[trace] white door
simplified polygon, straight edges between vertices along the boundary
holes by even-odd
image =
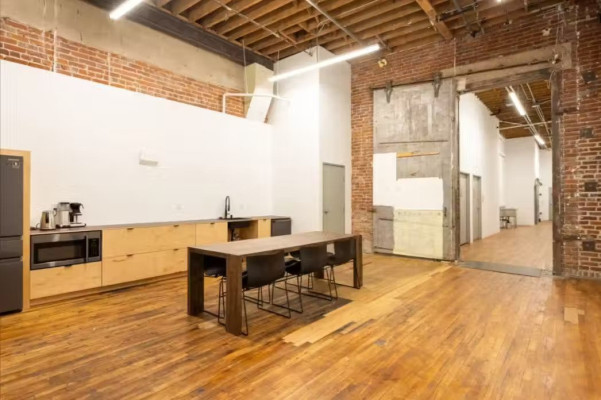
[[[323,164],[323,230],[327,232],[345,233],[345,170],[344,166],[328,164]]]

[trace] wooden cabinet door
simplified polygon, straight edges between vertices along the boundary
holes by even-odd
[[[228,226],[227,222],[215,222],[213,223],[204,223],[196,225],[196,245],[200,245],[217,243],[228,242]]]
[[[101,266],[101,262],[81,264],[65,267],[59,267],[36,270],[31,271],[31,298],[35,299],[88,289],[99,287],[101,286],[101,277],[102,273]]]
[[[271,220],[269,219],[260,219],[257,221],[258,225],[258,232],[257,237],[259,238],[266,237],[270,237],[271,235]]]
[[[196,234],[194,224],[186,224],[180,225],[176,224],[170,225],[152,227],[108,229],[103,231],[103,257],[110,257],[121,256],[181,248],[195,245]]]
[[[102,285],[107,286],[127,282],[156,277],[173,273],[185,271],[187,268],[186,248],[179,249],[129,255],[107,258],[103,259],[102,280]]]

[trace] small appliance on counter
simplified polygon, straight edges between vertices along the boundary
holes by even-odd
[[[70,203],[70,227],[85,227],[86,223],[80,221],[79,219],[82,214],[81,209],[84,208],[82,203],[81,203],[73,202],[75,203]]]
[[[69,202],[58,202],[56,209],[55,223],[57,228],[65,228],[70,227],[70,216],[71,208]]]
[[[41,217],[41,218],[38,228],[41,230],[49,230],[56,229],[55,217],[56,213],[56,209],[52,210],[43,211]]]

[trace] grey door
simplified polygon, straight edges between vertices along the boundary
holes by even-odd
[[[457,112],[458,99],[455,80],[450,79],[441,81],[440,86],[427,83],[393,87],[391,92],[383,88],[373,91],[374,107],[374,166],[373,170],[374,220],[374,251],[385,251],[392,246],[391,253],[433,259],[456,260],[459,255],[459,170]]]
[[[542,184],[538,178],[535,179],[534,192],[534,224],[537,225],[540,221],[540,198],[541,194],[540,192],[540,188]]]
[[[482,207],[481,184],[481,177],[473,176],[472,179],[473,180],[472,187],[472,210],[473,214],[472,218],[473,222],[472,226],[473,230],[473,239],[478,240],[482,238]]]
[[[328,164],[323,164],[323,230],[327,232],[345,233],[345,170],[344,166]]]
[[[460,243],[461,245],[469,243],[469,228],[470,224],[469,217],[470,214],[469,209],[469,193],[468,189],[469,185],[469,175],[462,173],[460,175]]]

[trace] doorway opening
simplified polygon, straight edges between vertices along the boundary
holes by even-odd
[[[478,91],[461,95],[459,104],[460,166],[460,259],[464,266],[534,276],[553,273],[553,159],[551,82],[547,80],[537,80]]]

